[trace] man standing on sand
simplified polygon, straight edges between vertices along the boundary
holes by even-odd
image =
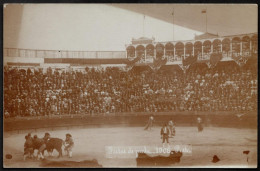
[[[197,119],[197,122],[198,132],[201,132],[203,129],[202,120],[199,116]]]
[[[149,129],[150,131],[153,125],[154,119],[153,115],[152,114],[149,118],[148,122],[144,130],[148,130]]]
[[[64,149],[67,153],[67,154],[69,157],[70,159],[72,156],[72,149],[74,146],[74,142],[72,138],[71,134],[66,134],[65,144],[65,148]]]
[[[32,137],[28,137],[30,136],[28,135],[25,136],[26,142],[24,144],[24,157],[23,155],[24,159],[25,160],[27,156],[30,158],[34,157],[33,156],[34,151],[33,146],[33,144]]]
[[[172,118],[168,123],[168,124],[170,131],[170,135],[171,133],[170,137],[176,136],[175,135],[175,128]]]
[[[166,123],[165,124],[161,129],[161,139],[163,139],[162,143],[164,148],[165,147],[164,144],[166,140],[167,142],[168,148],[169,146],[169,139],[168,141],[169,135],[169,130]]]

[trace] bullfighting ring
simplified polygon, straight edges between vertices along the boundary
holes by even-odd
[[[192,153],[189,155],[183,155],[180,162],[167,167],[257,167],[257,129],[239,128],[203,127],[205,128],[202,132],[198,132],[195,126],[184,127],[176,126],[176,136],[169,139],[171,145],[181,145],[190,144],[192,148]],[[157,126],[153,127],[152,130],[145,131],[143,127],[111,126],[109,127],[87,127],[64,129],[54,129],[50,131],[49,129],[39,129],[36,131],[31,131],[32,135],[36,134],[40,137],[43,137],[45,132],[49,132],[51,136],[65,139],[65,134],[69,133],[72,135],[75,145],[73,149],[73,157],[69,158],[65,155],[61,158],[57,158],[58,154],[54,149],[54,157],[49,157],[47,153],[45,153],[45,160],[50,161],[76,161],[91,160],[95,159],[103,167],[137,167],[136,159],[132,157],[113,158],[108,158],[106,154],[106,146],[119,146],[123,147],[136,146],[153,146],[162,147],[162,141],[160,138],[160,131],[161,127]],[[4,167],[8,168],[11,167],[44,167],[42,164],[43,161],[32,159],[23,160],[23,147],[25,140],[24,138],[28,131],[18,133],[4,132],[4,137],[3,141],[4,145],[3,157]],[[214,164],[212,159],[215,154],[220,160]],[[13,159],[6,159],[6,154],[11,154]],[[70,167],[89,167],[85,165],[78,166],[74,165]],[[244,154],[243,151],[249,151],[249,154]]]

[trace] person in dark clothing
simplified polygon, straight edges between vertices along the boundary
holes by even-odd
[[[165,124],[161,129],[161,138],[163,141],[162,140],[163,146],[163,148],[166,140],[167,142],[168,147],[169,145],[169,139],[168,141],[169,137],[169,132],[170,132],[167,126],[167,124]]]
[[[70,158],[72,157],[72,149],[74,145],[74,142],[72,138],[71,134],[66,134],[65,145],[65,149],[64,149],[67,153]]]
[[[24,144],[24,153],[23,157],[24,155],[24,159],[25,161],[27,157],[32,158],[33,157],[33,153],[34,151],[32,138],[27,135],[25,137],[26,140]]]
[[[33,143],[34,149],[37,149],[38,151],[37,156],[38,160],[40,159],[44,159],[44,157],[42,153],[46,147],[46,145],[43,138],[38,138],[37,135],[34,135],[33,139]]]

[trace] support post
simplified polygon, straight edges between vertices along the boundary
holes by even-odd
[[[165,46],[164,48],[164,57],[165,59],[166,51]]]
[[[186,57],[186,53],[185,44],[184,47],[184,60]]]
[[[174,45],[174,49],[173,58],[175,60],[176,49]]]
[[[146,62],[146,49],[145,47],[144,54],[144,59]]]
[[[204,57],[204,46],[202,44],[202,49],[201,56],[202,60]]]
[[[252,40],[250,38],[250,54],[252,50]]]
[[[241,40],[240,45],[240,55],[242,55],[243,48],[243,44]]]
[[[231,40],[230,46],[231,58],[233,56],[232,47],[232,42]]]

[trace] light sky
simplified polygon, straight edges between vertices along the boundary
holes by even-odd
[[[144,15],[108,5],[102,4],[27,4],[23,6],[22,19],[16,44],[15,44],[6,37],[12,34],[12,32],[4,29],[4,45],[7,47],[30,49],[61,50],[97,51],[125,51],[125,44],[130,44],[133,37],[134,38],[138,38],[143,36],[143,22],[145,20],[144,29],[144,36],[150,38],[154,37],[156,41],[173,41],[173,25],[147,16],[146,15],[144,20]],[[189,40],[193,39],[195,34],[201,34],[203,33],[175,25],[174,28],[174,40]]]

